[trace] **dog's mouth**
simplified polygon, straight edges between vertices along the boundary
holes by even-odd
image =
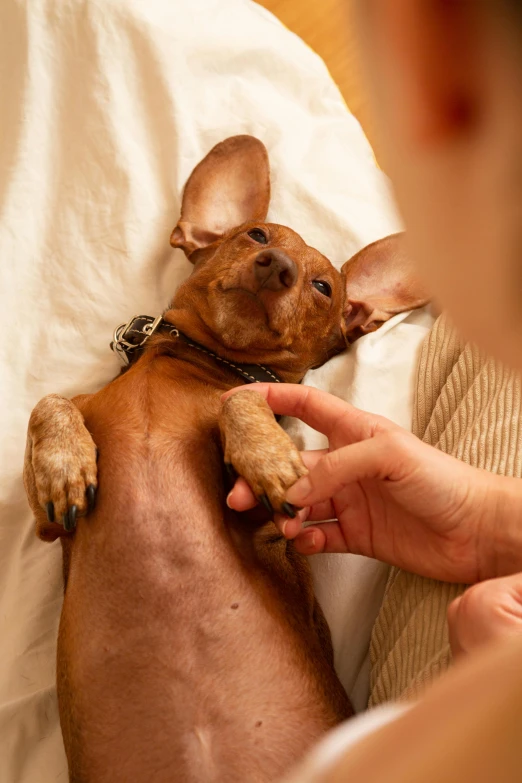
[[[292,305],[290,300],[294,300],[294,297],[289,297],[287,291],[273,291],[262,285],[255,287],[241,283],[238,283],[233,285],[220,287],[224,296],[237,296],[236,302],[244,301],[246,306],[259,308],[268,320],[283,318],[287,318]]]
[[[252,325],[255,320],[259,319],[261,325],[277,336],[281,336],[281,319],[287,321],[286,307],[282,306],[281,295],[277,295],[261,286],[256,290],[239,283],[229,285],[220,285],[218,289],[225,299],[231,297],[230,303],[236,316],[240,314]]]

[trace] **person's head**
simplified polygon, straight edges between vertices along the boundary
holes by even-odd
[[[371,91],[384,168],[391,176],[406,225],[410,249],[441,306],[448,310],[464,335],[504,360],[522,368],[522,0],[358,0],[362,50]]]

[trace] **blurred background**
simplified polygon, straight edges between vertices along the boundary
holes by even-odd
[[[272,12],[292,31],[304,40],[325,62],[333,78],[337,84],[351,112],[358,118],[371,142],[373,134],[368,109],[361,83],[356,37],[353,22],[353,0],[256,0],[263,6]]]

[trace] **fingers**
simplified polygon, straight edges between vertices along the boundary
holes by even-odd
[[[481,582],[467,589],[465,593],[450,604],[447,615],[450,645],[455,656],[471,652],[480,646],[515,635],[522,635],[522,573]]]
[[[328,437],[341,432],[346,441],[351,443],[371,437],[378,430],[398,429],[396,425],[382,417],[366,413],[350,405],[339,398],[314,388],[295,384],[256,384],[255,391],[264,396],[274,413],[294,416]],[[245,387],[239,387],[223,395],[223,399],[239,391]]]
[[[288,490],[286,497],[289,503],[299,506],[307,506],[319,504],[333,497],[349,484],[369,479],[392,479],[398,477],[393,474],[398,468],[397,451],[392,440],[384,434],[325,454],[310,471],[308,475],[301,478]]]
[[[241,512],[254,508],[259,502],[252,491],[250,487],[244,478],[239,477],[227,497],[227,505],[232,509],[236,511]]]
[[[306,507],[308,510],[307,521],[322,522],[329,520],[335,519],[337,515],[333,503],[331,499],[328,499],[319,503]]]
[[[275,515],[274,522],[282,534],[289,540],[295,539],[296,549],[302,554],[308,555],[324,552],[347,552],[348,549],[338,521],[322,522],[336,515],[332,502],[328,500],[311,507],[306,507],[299,510],[294,519],[279,514]],[[259,503],[246,481],[240,477],[227,498],[227,503],[229,507],[239,512],[250,510]],[[317,461],[324,452],[316,453],[303,454],[304,461]],[[322,521],[320,526],[303,529],[303,524],[307,521]]]
[[[276,514],[274,518],[274,523],[281,533],[288,539],[292,539],[296,537],[302,529],[303,524],[307,521],[310,509],[306,508],[296,510],[294,517]]]
[[[308,555],[324,553],[346,553],[350,551],[338,521],[331,521],[312,527],[308,527],[300,532],[294,540],[294,544],[297,551],[304,555]]]
[[[227,498],[227,505],[235,511],[242,512],[252,509],[261,501],[272,515],[273,511],[265,495],[258,500],[247,483],[243,478],[239,478],[234,487]],[[292,510],[292,514],[283,515],[281,514],[275,514],[274,521],[277,527],[284,536],[289,539],[293,538],[301,531],[303,523],[309,518],[310,509],[305,508],[297,511]]]
[[[249,510],[255,507],[259,501],[263,502],[262,497],[258,500],[255,496],[250,487],[243,477],[238,477],[235,483],[227,498],[227,505],[234,510],[241,512]],[[306,467],[311,470],[328,450],[315,450],[317,451],[302,452],[301,456]],[[320,517],[323,519],[329,517]],[[314,518],[319,520],[319,517]]]

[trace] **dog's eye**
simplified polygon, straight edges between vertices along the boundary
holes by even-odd
[[[332,290],[330,285],[327,282],[319,280],[313,280],[312,284],[319,292],[325,296],[330,298],[332,294]]]
[[[267,244],[268,240],[265,234],[262,230],[256,228],[247,232],[249,237],[258,243],[263,244]]]

